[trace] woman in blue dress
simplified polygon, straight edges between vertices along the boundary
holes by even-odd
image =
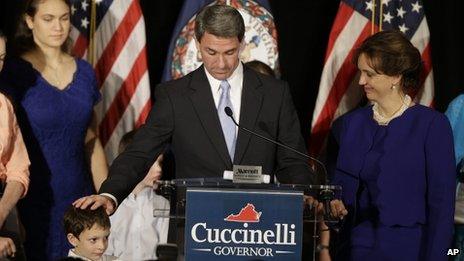
[[[436,261],[448,259],[447,250],[451,245],[453,229],[455,178],[455,167],[452,132],[447,118],[442,114],[412,101],[409,95],[418,91],[420,74],[422,62],[420,53],[400,31],[384,31],[373,35],[364,41],[355,54],[354,60],[357,64],[360,74],[359,82],[372,105],[358,109],[344,116],[332,127],[339,149],[331,183],[343,186],[343,201],[349,213],[340,235],[339,250],[334,256],[334,260],[431,260]]]
[[[2,87],[12,98],[16,104],[17,116],[31,160],[30,189],[27,196],[19,203],[20,216],[26,232],[25,248],[28,260],[54,260],[67,255],[69,247],[62,226],[63,213],[73,201],[83,196],[92,194],[97,190],[108,174],[103,149],[92,127],[93,107],[100,99],[100,94],[96,84],[96,79],[93,69],[87,62],[73,57],[64,52],[70,29],[70,3],[66,0],[28,0],[26,4],[26,8],[18,27],[14,43],[16,57],[6,62],[2,77]]]

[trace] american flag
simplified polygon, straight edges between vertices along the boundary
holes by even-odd
[[[415,0],[342,0],[331,31],[325,57],[325,62],[319,87],[319,91],[313,115],[311,135],[311,143],[310,150],[313,155],[318,155],[323,149],[332,122],[339,116],[354,108],[362,98],[363,93],[358,84],[359,78],[356,67],[352,62],[352,56],[357,46],[370,35],[380,30],[401,30],[421,52],[424,65],[421,77],[421,83],[423,87],[420,92],[415,95],[415,101],[428,106],[432,105],[434,93],[433,75],[431,61],[429,31],[424,13],[424,9],[421,1]]]
[[[95,7],[94,64],[100,90],[102,94],[102,101],[95,107],[99,130],[99,137],[104,147],[109,163],[117,156],[119,142],[122,136],[127,132],[142,124],[145,120],[151,108],[150,88],[147,64],[145,26],[143,15],[138,0],[72,0],[71,13],[72,30],[70,34],[73,41],[73,54],[77,56],[87,58],[89,51],[92,3]]]

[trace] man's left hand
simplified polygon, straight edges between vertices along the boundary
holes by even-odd
[[[330,215],[335,218],[343,219],[348,213],[342,201],[340,200],[336,199],[330,201]],[[316,207],[317,209],[317,213],[320,214],[326,214],[325,212],[323,203],[318,201],[314,197],[305,195],[304,197],[305,203],[306,204],[312,207]]]

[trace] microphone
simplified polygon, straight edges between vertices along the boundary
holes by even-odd
[[[238,128],[248,132],[251,134],[261,138],[276,145],[280,146],[289,150],[312,161],[317,163],[322,167],[325,177],[327,177],[327,171],[324,164],[320,161],[314,157],[310,156],[307,154],[301,152],[294,148],[274,140],[270,139],[251,130],[238,124],[233,117],[233,113],[231,108],[227,106],[224,109],[224,111],[228,117],[230,117],[234,123]],[[334,199],[334,192],[329,189],[324,189],[320,191],[320,198],[323,202],[325,213],[326,218],[329,218],[331,213],[330,206],[330,201]]]
[[[231,118],[234,123],[238,128],[250,133],[250,134],[254,135],[274,144],[285,148],[314,162],[315,162],[321,166],[324,172],[325,177],[327,177],[327,171],[323,163],[317,159],[308,155],[309,154],[303,153],[294,148],[274,140],[270,139],[251,130],[238,124],[235,120],[233,116],[233,113],[231,108],[227,106],[224,110],[227,116]]]

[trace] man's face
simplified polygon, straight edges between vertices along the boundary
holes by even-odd
[[[107,248],[108,244],[108,237],[110,233],[109,228],[104,228],[97,224],[94,224],[91,229],[86,229],[80,234],[78,238],[71,234],[68,234],[68,238],[70,242],[75,248],[74,250],[76,254],[91,260],[99,260]]]
[[[237,37],[227,38],[221,38],[207,32],[205,32],[200,41],[201,42],[196,41],[197,47],[202,57],[203,63],[206,69],[212,76],[218,80],[225,80],[230,77],[238,65],[239,63],[239,53],[241,48],[241,44]]]

